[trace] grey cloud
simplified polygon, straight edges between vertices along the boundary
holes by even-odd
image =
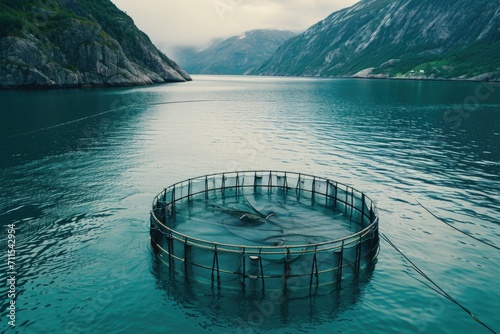
[[[156,45],[168,54],[169,50],[173,50],[177,46],[197,46],[201,47],[208,44],[211,40],[240,34],[248,30],[264,28],[274,28],[300,31],[323,19],[333,12],[337,10],[354,4],[358,0],[341,0],[337,1],[327,0],[197,0],[184,1],[146,0],[141,1],[133,0],[112,0],[119,8],[125,11],[132,17],[139,28],[148,34]]]

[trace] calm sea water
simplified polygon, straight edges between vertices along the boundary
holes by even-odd
[[[326,309],[319,304],[312,309],[309,301],[290,306],[314,310],[297,317],[262,316],[254,321],[230,308],[234,300],[171,280],[162,271],[151,252],[147,224],[151,201],[165,186],[194,176],[223,171],[257,169],[287,170],[314,174],[343,182],[367,193],[380,208],[381,231],[432,280],[494,330],[500,332],[500,284],[500,252],[449,227],[429,214],[417,201],[450,224],[487,242],[500,246],[500,86],[476,83],[195,76],[194,82],[139,88],[13,92],[0,92],[0,220],[2,224],[0,250],[1,331],[25,333],[261,333],[490,333],[461,309],[426,286],[407,261],[383,240],[375,269],[356,286],[346,286],[336,308]],[[7,223],[16,225],[16,329],[7,324]]]

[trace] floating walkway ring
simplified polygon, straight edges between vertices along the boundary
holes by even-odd
[[[164,189],[153,201],[150,220],[151,244],[158,257],[174,272],[195,280],[220,287],[262,290],[302,289],[328,285],[337,285],[348,277],[354,277],[371,264],[379,250],[378,216],[375,204],[363,193],[347,185],[312,175],[279,171],[238,171],[203,176],[190,179],[174,184]]]

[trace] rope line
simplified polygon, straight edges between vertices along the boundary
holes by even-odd
[[[419,280],[419,281],[458,306],[471,316],[471,318],[480,324],[491,332],[491,333],[496,334],[494,330],[483,322],[478,318],[468,309],[453,298],[428,276],[409,259],[384,233],[380,233],[380,236],[406,260],[417,273],[427,280],[430,284]]]
[[[94,118],[106,114],[118,111],[129,108],[141,106],[146,105],[152,105],[175,104],[193,103],[204,102],[216,102],[212,100],[188,100],[186,101],[176,101],[156,103],[142,104],[126,105],[107,110],[90,115],[86,116],[76,119],[53,125],[41,128],[19,133],[0,137],[1,140],[15,138],[35,133],[49,130],[80,122],[89,119]]]
[[[441,218],[436,215],[423,205],[417,200],[416,200],[418,204],[434,217],[448,226],[465,235],[477,241],[494,248],[500,251],[500,247],[497,246],[493,244],[480,239],[464,231],[459,229],[451,224],[445,221]]]

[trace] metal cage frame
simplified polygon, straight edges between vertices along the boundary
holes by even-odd
[[[152,247],[161,260],[174,271],[217,287],[241,288],[255,290],[303,289],[331,285],[338,285],[349,276],[357,276],[361,270],[373,262],[379,251],[379,234],[378,229],[379,219],[375,203],[363,193],[345,184],[312,175],[292,172],[276,171],[237,171],[206,175],[181,181],[166,188],[154,198],[150,215],[150,233]],[[226,196],[226,192],[234,196],[253,188],[253,191],[266,192],[280,191],[287,194],[292,193],[299,199],[311,201],[311,205],[321,205],[343,213],[351,222],[359,225],[359,232],[332,241],[303,245],[253,246],[219,243],[192,237],[178,232],[168,226],[170,220],[175,214],[177,205],[185,202],[189,203],[196,199],[203,198],[208,201],[213,196]],[[193,260],[193,251],[202,254],[203,264]]]

